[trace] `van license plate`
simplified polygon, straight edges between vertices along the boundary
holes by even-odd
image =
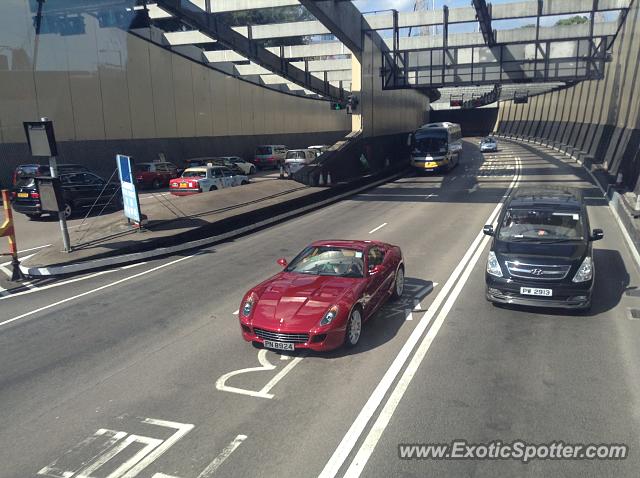
[[[533,288],[525,287],[521,287],[519,292],[523,295],[542,296],[551,297],[552,295],[552,289]]]

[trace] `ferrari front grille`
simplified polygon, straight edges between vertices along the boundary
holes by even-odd
[[[264,340],[270,340],[275,342],[298,343],[305,343],[309,341],[309,334],[304,334],[282,333],[275,332],[264,330],[265,329],[254,328],[255,335]]]

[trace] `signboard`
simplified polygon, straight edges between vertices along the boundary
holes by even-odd
[[[121,184],[121,188],[123,199],[124,209],[124,213],[126,217],[138,223],[141,222],[140,204],[135,184],[135,178],[133,174],[133,165],[130,157],[122,155],[117,155],[116,160]]]
[[[54,133],[52,121],[46,120],[48,121],[28,122],[23,122],[24,127],[28,143],[32,156],[41,157],[48,157],[57,156],[57,146]]]
[[[61,211],[64,203],[60,180],[58,178],[40,177],[35,177],[38,192],[40,197],[41,211],[44,212],[54,212],[56,213]]]

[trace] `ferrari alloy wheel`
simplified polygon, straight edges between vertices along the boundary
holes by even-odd
[[[404,280],[405,282],[404,274],[404,270],[403,266],[400,266],[396,274],[393,289],[393,298],[396,299],[401,297],[403,293],[404,289]]]
[[[360,309],[354,308],[351,313],[348,321],[347,326],[345,341],[348,347],[355,347],[358,343],[361,335],[362,327],[362,317]]]

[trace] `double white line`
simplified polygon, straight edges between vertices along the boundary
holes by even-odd
[[[417,370],[427,353],[433,341],[490,239],[480,231],[425,314],[422,318],[377,386],[320,474],[320,478],[335,478],[347,459],[358,443],[365,429],[382,403],[405,364],[412,358],[379,414],[377,419],[369,431],[344,475],[346,477],[359,477],[375,448]],[[497,217],[505,200],[519,182],[521,166],[520,158],[515,158],[516,167],[515,176],[502,199],[495,208],[484,224],[493,224]],[[414,349],[422,337],[422,340],[414,354]],[[429,327],[434,317],[436,318],[431,327]]]

